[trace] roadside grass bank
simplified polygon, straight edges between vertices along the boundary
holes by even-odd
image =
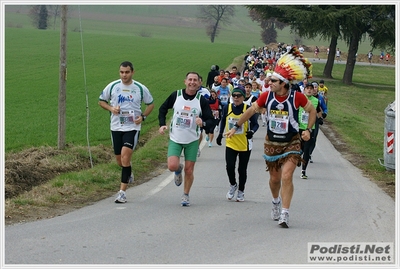
[[[116,163],[111,145],[91,147],[92,155],[98,160],[92,168],[81,168],[87,166],[88,159],[86,148],[81,146],[72,146],[60,155],[54,155],[48,154],[57,150],[53,148],[43,149],[45,156],[36,159],[36,163],[44,162],[48,163],[47,167],[42,171],[42,175],[54,171],[54,166],[59,166],[60,156],[63,160],[63,166],[73,163],[75,167],[70,168],[69,172],[61,173],[41,184],[29,186],[17,196],[5,200],[5,225],[27,222],[55,217],[97,202],[115,194],[119,187],[121,170]],[[167,168],[166,163],[166,158],[168,142],[168,135],[158,135],[158,127],[152,129],[144,136],[140,138],[140,145],[134,153],[132,164],[135,180],[129,187],[137,186],[164,172]],[[9,188],[15,187],[19,188],[18,184],[9,184]],[[26,156],[28,163],[32,163],[29,156]],[[10,153],[11,157],[19,153]]]
[[[395,200],[395,175],[394,171],[388,171],[385,167],[381,165],[378,159],[384,159],[385,114],[385,110],[389,104],[395,101],[395,68],[367,66],[356,66],[354,76],[354,85],[350,86],[342,84],[341,80],[345,65],[335,65],[333,75],[334,79],[324,79],[329,90],[328,97],[328,115],[321,127],[322,130],[338,151],[342,153],[348,160],[363,171],[364,175],[372,180],[377,184]],[[314,64],[314,76],[320,78],[322,77],[323,64]]]

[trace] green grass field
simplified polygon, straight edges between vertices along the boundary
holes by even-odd
[[[222,67],[230,65],[236,55],[241,55],[246,48],[241,46],[193,42],[189,41],[181,42],[127,36],[122,39],[106,35],[84,34],[84,47],[82,53],[80,33],[68,33],[67,58],[67,143],[84,144],[86,131],[86,90],[88,94],[90,117],[90,140],[95,144],[109,141],[108,122],[108,114],[97,105],[99,94],[109,82],[119,78],[119,64],[125,60],[131,60],[134,64],[136,71],[134,78],[148,86],[154,96],[156,108],[173,91],[183,86],[184,75],[189,71],[196,71],[206,77],[211,65],[218,64]],[[6,137],[6,151],[22,149],[31,146],[49,145],[54,147],[57,142],[59,75],[59,34],[53,31],[38,31],[22,28],[6,28],[6,44],[5,75],[6,119],[5,123]],[[157,110],[149,117],[148,121],[155,124],[157,118]]]

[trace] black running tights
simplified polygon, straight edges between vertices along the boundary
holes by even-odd
[[[228,147],[226,147],[225,159],[226,161],[226,169],[230,184],[235,186],[236,182],[236,174],[235,169],[237,157],[239,157],[238,167],[239,183],[238,189],[241,191],[244,191],[247,178],[247,168],[251,153],[251,151],[237,151],[232,149]]]

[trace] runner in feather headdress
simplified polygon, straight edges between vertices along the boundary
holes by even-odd
[[[270,79],[270,90],[261,94],[257,101],[253,103],[252,108],[247,110],[242,116],[234,127],[225,134],[227,137],[231,137],[242,124],[246,121],[254,114],[265,108],[268,122],[266,135],[264,145],[264,157],[270,176],[269,184],[273,198],[273,206],[271,214],[272,219],[278,221],[281,227],[288,228],[289,220],[289,209],[294,190],[292,181],[294,171],[301,162],[301,145],[300,140],[308,141],[310,138],[310,132],[316,117],[316,111],[314,107],[308,100],[306,96],[300,92],[291,92],[290,82],[294,80],[300,81],[307,77],[311,78],[311,63],[300,53],[295,46],[290,51],[282,55],[277,62],[275,69]],[[304,130],[300,139],[298,118],[299,107],[303,107],[304,111],[309,114],[309,120],[307,128],[308,132]]]

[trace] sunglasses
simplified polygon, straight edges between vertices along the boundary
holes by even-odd
[[[241,94],[232,94],[232,97],[235,98],[237,97],[238,98],[242,96]]]
[[[270,79],[271,82],[274,83],[280,80],[276,79]]]

